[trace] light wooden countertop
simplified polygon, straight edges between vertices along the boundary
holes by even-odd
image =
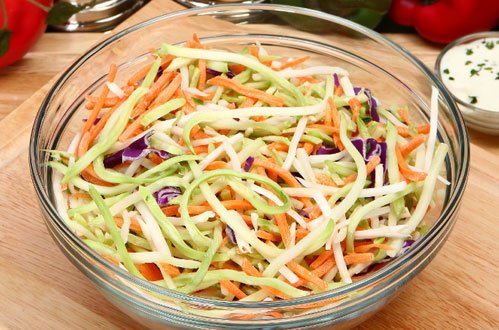
[[[43,222],[29,176],[27,153],[31,125],[39,105],[55,76],[92,45],[103,38],[103,33],[47,33],[24,59],[11,67],[0,69],[0,296],[0,328],[13,329],[140,329],[139,325],[106,301],[85,276],[72,266],[52,241]],[[358,329],[499,329],[499,222],[499,138],[471,131],[471,166],[468,184],[456,225],[446,244],[429,266],[404,288],[397,298]],[[415,35],[405,34],[387,35],[432,68],[440,47],[428,44]],[[181,7],[170,0],[153,0],[123,25],[129,25]]]

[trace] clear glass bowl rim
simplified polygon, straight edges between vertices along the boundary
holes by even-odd
[[[90,49],[70,66],[57,80],[44,99],[36,116],[31,134],[29,149],[29,161],[30,171],[35,190],[42,206],[50,217],[51,221],[65,234],[65,239],[69,240],[95,262],[98,267],[110,271],[124,280],[134,284],[143,289],[152,291],[173,299],[224,308],[252,309],[261,307],[270,308],[283,308],[312,303],[345,295],[375,284],[390,276],[417,256],[427,246],[439,239],[441,230],[449,225],[463,194],[469,170],[469,141],[463,118],[452,97],[437,77],[418,59],[405,49],[384,36],[363,26],[340,17],[311,9],[285,5],[263,4],[230,4],[226,5],[217,5],[204,8],[194,8],[172,12],[152,18],[127,28],[105,39]],[[404,254],[373,274],[354,283],[329,291],[304,297],[271,302],[237,302],[209,299],[181,293],[161,287],[136,277],[121,269],[117,268],[83,242],[77,235],[72,232],[59,215],[44,187],[41,177],[37,138],[46,113],[50,108],[52,100],[75,71],[88,60],[102,49],[130,33],[158,22],[176,18],[193,16],[217,14],[244,10],[278,12],[304,15],[338,24],[360,33],[390,48],[406,59],[419,69],[438,89],[456,123],[457,135],[460,142],[458,152],[464,157],[462,165],[456,171],[456,186],[437,220],[430,231],[420,239]],[[351,298],[351,302],[357,298]]]
[[[479,32],[466,35],[453,41],[446,46],[439,54],[435,63],[435,72],[437,77],[442,81],[442,77],[440,72],[441,66],[441,62],[446,53],[451,49],[455,47],[473,40],[481,38],[487,38],[492,37],[499,38],[499,31],[486,31],[484,32]],[[476,106],[472,104],[466,102],[452,93],[452,91],[448,90],[449,94],[453,97],[455,102],[468,108],[474,111],[479,114],[497,116],[499,117],[499,111],[482,108]]]

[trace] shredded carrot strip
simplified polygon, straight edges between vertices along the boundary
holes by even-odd
[[[400,171],[404,176],[406,178],[412,181],[421,181],[425,179],[426,177],[426,173],[421,172],[417,172],[410,169],[408,165],[405,161],[404,157],[401,152],[397,144],[395,148],[398,163]]]
[[[160,266],[162,270],[166,271],[166,273],[172,277],[173,277],[177,276],[181,274],[179,269],[176,267],[167,263],[160,263]]]
[[[81,143],[81,139],[84,137],[94,124],[94,123],[100,112],[108,95],[109,91],[107,84],[104,84],[100,95],[98,100],[95,105],[86,122],[82,130],[80,139],[79,143]],[[107,82],[113,82],[116,76],[117,72],[117,66],[114,64],[112,64],[109,69],[108,77]]]
[[[219,281],[221,286],[223,287],[239,299],[242,299],[248,296],[234,284],[229,280],[223,279],[222,279]]]
[[[267,232],[263,230],[259,230],[256,232],[256,236],[259,238],[266,240],[273,241],[278,242],[276,241],[281,241],[281,238],[278,236],[271,233]]]
[[[333,268],[336,264],[335,260],[332,258],[328,258],[325,262],[320,265],[320,266],[313,270],[313,273],[319,277],[321,277],[323,276]]]
[[[313,128],[321,130],[325,132],[326,134],[331,135],[338,133],[339,133],[339,131],[336,127],[324,125],[322,124],[310,124],[306,126],[309,128]]]
[[[101,106],[104,108],[112,107],[117,104],[120,100],[120,98],[116,96],[112,97],[107,97],[104,101],[103,105]],[[87,98],[86,96],[87,102],[85,106],[88,110],[92,110],[95,106],[99,99],[99,97],[92,96],[88,96]]]
[[[268,171],[274,172],[288,184],[289,186],[294,187],[300,187],[300,185],[294,176],[288,171],[284,169],[279,167],[271,162],[267,160],[264,160],[260,158],[255,158],[252,166],[261,167],[265,168]]]
[[[301,278],[306,280],[314,284],[323,290],[326,290],[328,287],[327,283],[325,282],[316,275],[294,261],[290,261],[292,262],[287,263],[287,265],[291,271],[292,271],[298,276]]]
[[[417,126],[416,129],[417,133],[420,134],[428,134],[430,130],[430,124],[422,124],[424,125]],[[407,127],[397,127],[398,134],[402,136],[403,137],[409,137],[412,135]]]
[[[257,89],[248,87],[243,85],[236,81],[225,77],[219,76],[215,76],[206,82],[211,85],[220,86],[231,89],[242,95],[260,100],[270,105],[275,106],[284,106],[284,101],[282,98],[269,94]]]
[[[134,232],[141,233],[142,231],[142,229],[139,223],[136,219],[132,218],[131,217],[130,225],[130,229],[134,231]],[[122,227],[124,222],[122,218],[120,217],[113,217],[113,219],[116,225],[120,228]]]
[[[369,175],[376,167],[380,162],[380,158],[379,156],[375,156],[371,158],[371,160],[367,163],[366,167],[367,175]],[[357,177],[357,173],[355,173],[345,178],[343,181],[346,184],[355,181]]]
[[[352,119],[355,124],[357,123],[357,119],[358,119],[360,115],[361,105],[360,101],[355,98],[351,98],[348,102],[349,105],[352,111]]]
[[[119,262],[117,260],[110,256],[104,256],[105,260],[106,259],[112,263],[117,266],[119,265]]]
[[[286,182],[289,186],[294,187],[300,187],[300,185],[294,176],[288,171],[281,168],[269,161],[258,158],[255,158],[252,166],[261,167],[265,168],[268,171],[273,172]],[[301,197],[298,199],[303,202],[307,208],[313,206],[309,198]]]
[[[253,44],[252,44],[249,49],[251,55],[258,59],[259,59],[259,51],[257,46]]]
[[[313,83],[311,84],[320,82],[320,80],[316,79],[311,76],[305,76],[303,77],[299,77],[297,78],[299,83],[302,84],[304,84],[306,82]]]
[[[332,98],[328,98],[328,104],[331,111],[331,117],[333,125],[333,126],[336,130],[336,132],[333,132],[333,138],[335,145],[341,150],[345,149],[344,148],[343,143],[342,143],[339,135],[340,125],[340,116]]]
[[[402,147],[401,148],[401,152],[403,157],[407,157],[411,152],[417,148],[422,144],[425,142],[425,135],[421,134],[420,134],[414,138]]]
[[[174,74],[173,72],[164,72],[154,83],[149,90],[136,107],[132,113],[131,117],[136,118],[146,110],[151,103],[159,94],[167,84],[172,78]]]
[[[358,246],[355,247],[355,252],[358,253],[365,253],[370,251],[370,250],[375,248],[380,249],[389,250],[393,248],[390,245],[386,244],[377,244],[373,243],[371,244],[366,244]]]
[[[293,67],[294,67],[305,62],[310,59],[310,56],[305,56],[294,60],[288,61],[282,64],[277,71],[281,71],[288,68]]]
[[[134,135],[134,132],[139,128],[141,124],[140,124],[142,117],[139,117],[139,118],[128,124],[128,125],[122,133],[119,138],[119,141],[123,142],[124,141],[125,141]]]
[[[150,153],[148,156],[148,157],[153,163],[157,165],[161,164],[164,160],[159,156],[155,153]]]
[[[267,146],[269,150],[283,151],[287,152],[289,150],[289,146],[287,144],[280,142],[273,142]]]
[[[333,187],[337,187],[337,185],[334,181],[324,174],[317,174],[316,177],[317,182],[323,185],[331,186]]]
[[[219,169],[228,168],[229,166],[226,162],[222,161],[215,161],[206,166],[205,170],[209,171],[211,170],[215,170]]]
[[[291,243],[291,235],[288,222],[287,223],[286,215],[284,214],[278,214],[276,215],[275,216],[275,220],[277,224],[283,242],[286,248],[289,248]]]
[[[88,139],[84,148],[85,152],[89,147],[97,137],[99,133],[100,133],[111,116],[119,107],[124,101],[124,99],[119,102],[112,108],[106,112],[95,126],[91,129],[89,134]]]
[[[298,228],[296,231],[296,237],[297,241],[301,240],[302,239],[310,233],[310,231],[306,229],[302,228]],[[307,220],[307,218],[304,219]],[[309,218],[308,220],[310,220]]]
[[[170,83],[158,96],[151,107],[152,108],[165,103],[170,100],[176,91],[177,91],[181,84],[182,79],[180,75],[176,75],[175,77]]]
[[[305,150],[307,154],[308,155],[312,154],[312,153],[314,150],[314,144],[313,144],[309,142],[305,142],[303,145],[303,147]]]
[[[162,276],[161,272],[157,266],[153,263],[146,263],[137,265],[138,269],[144,277],[146,279],[150,281],[157,281],[163,279],[163,274]]]
[[[110,187],[115,185],[106,181],[105,181],[98,176],[95,172],[91,163],[90,165],[81,172],[81,175],[83,179],[89,182],[97,185],[106,186]]]
[[[154,63],[150,63],[145,66],[137,72],[128,80],[127,84],[130,86],[137,84],[140,80],[144,79],[147,74],[150,70],[153,64]]]
[[[316,269],[317,268],[324,263],[327,259],[332,257],[333,255],[333,251],[331,250],[325,250],[310,264],[310,268],[312,269]]]
[[[409,125],[410,123],[410,119],[406,110],[407,109],[402,108],[399,108],[398,111],[398,113],[400,117],[404,123]]]
[[[230,72],[231,71],[236,74],[238,74],[246,70],[246,66],[239,64],[233,64],[229,65]]]
[[[240,108],[247,108],[251,107],[255,104],[255,100],[253,98],[247,97],[244,101],[239,107]]]
[[[353,254],[348,254],[344,256],[345,263],[348,265],[359,263],[364,263],[369,262],[374,260],[374,254],[372,253],[351,253]]]
[[[76,191],[71,194],[72,197],[80,199],[91,199],[91,196],[87,193],[83,191]]]
[[[199,68],[200,72],[200,75],[198,83],[198,89],[202,91],[205,89],[207,73],[206,74],[207,64],[206,60],[202,59],[200,59],[198,63]]]
[[[241,265],[242,270],[248,275],[256,277],[262,277],[262,274],[245,258],[243,258],[243,261]],[[290,296],[282,292],[281,291],[269,286],[262,286],[262,289],[283,299],[287,299],[291,297]]]
[[[341,85],[337,87],[336,86],[334,93],[335,96],[342,96],[344,92],[344,91]]]
[[[224,207],[230,210],[238,210],[240,211],[251,210],[254,208],[249,202],[242,200],[228,200],[220,202],[224,205]],[[191,205],[188,206],[188,211],[190,215],[197,215],[203,213],[207,211],[212,211],[211,206],[207,205],[199,205],[197,206]],[[163,213],[167,216],[173,216],[179,214],[179,205],[173,205],[171,206],[167,206],[162,208]]]

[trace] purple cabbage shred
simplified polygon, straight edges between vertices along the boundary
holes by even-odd
[[[229,238],[230,240],[233,244],[237,244],[237,241],[236,236],[232,228],[228,226],[226,226],[225,232]]]
[[[160,66],[158,69],[155,79],[156,81],[163,73],[164,69]]]
[[[94,125],[98,124],[98,123],[101,119],[102,118],[98,117],[94,120],[94,124],[93,122]],[[83,122],[87,122],[88,120],[89,119],[85,118],[84,117]]]
[[[163,188],[153,194],[156,200],[156,201],[160,207],[162,207],[168,205],[171,200],[181,195],[182,191],[177,187],[170,186]]]
[[[402,247],[402,248],[406,248],[412,246],[415,242],[415,240],[409,240],[405,241]]]
[[[206,71],[206,73],[214,76],[219,76],[223,73],[209,68],[207,68]],[[236,74],[230,70],[226,72],[227,77],[232,79]]]
[[[255,159],[253,158],[255,157],[249,156],[246,160],[243,167],[244,171],[249,172],[253,164]]]
[[[341,151],[337,148],[331,148],[322,146],[317,150],[316,154],[319,155],[326,155],[335,154]]]
[[[377,111],[377,107],[378,105],[376,100],[373,96],[371,91],[369,89],[365,88],[358,87],[354,87],[354,91],[356,95],[362,91],[362,89],[368,98],[368,102],[367,100],[368,106],[368,110],[370,115],[374,121],[378,122],[381,120]]]
[[[379,142],[372,138],[365,140],[361,138],[355,138],[351,140],[352,143],[363,157],[366,163],[370,161],[374,156],[380,156],[380,162],[383,166],[383,170],[386,171],[386,162],[387,146],[385,142]]]
[[[334,83],[335,87],[339,87],[340,85],[339,77],[338,74],[334,73],[333,75]]]
[[[309,213],[303,209],[301,210],[299,210],[298,213],[300,215],[303,217],[309,218]]]
[[[154,133],[154,131],[151,131],[146,134],[133,142],[125,148],[119,151],[112,155],[108,156],[104,159],[104,166],[107,168],[111,168],[123,163],[127,161],[132,161],[140,159],[149,155],[149,153],[153,152],[163,159],[169,159],[172,155],[166,151],[150,148],[150,144],[149,139]]]

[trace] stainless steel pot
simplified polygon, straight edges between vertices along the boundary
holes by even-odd
[[[57,30],[72,32],[73,31],[103,31],[110,30],[131,15],[149,0],[97,0],[96,6],[82,11],[72,16],[66,24],[53,26],[52,27]],[[89,0],[56,0],[56,2],[60,1],[67,2],[74,4],[83,4],[89,2]]]

